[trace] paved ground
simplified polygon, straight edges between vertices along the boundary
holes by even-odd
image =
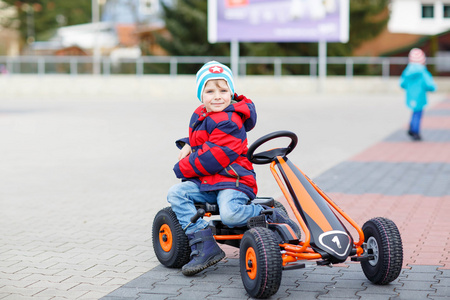
[[[239,277],[236,249],[226,248],[227,259],[193,278],[185,278],[179,271],[163,268],[154,257],[150,239],[150,228],[154,214],[165,205],[166,190],[175,182],[171,169],[177,153],[173,143],[187,122],[187,114],[196,104],[183,99],[118,99],[111,96],[107,98],[59,99],[2,98],[0,109],[0,299],[139,299],[199,299],[247,299]],[[360,223],[374,216],[391,217],[399,227],[404,241],[405,259],[404,270],[398,279],[388,286],[381,287],[370,285],[356,263],[331,268],[312,267],[302,270],[284,272],[281,290],[272,298],[364,298],[439,299],[450,298],[449,236],[450,226],[447,216],[450,211],[449,162],[450,105],[445,96],[437,94],[431,98],[434,109],[427,110],[424,121],[424,142],[414,143],[405,138],[403,129],[409,115],[403,105],[402,97],[397,95],[318,95],[301,98],[295,96],[278,99],[272,96],[256,95],[260,124],[249,137],[250,141],[270,131],[288,129],[299,134],[300,144],[290,158],[308,174],[347,212]],[[257,169],[261,195],[281,196],[268,170],[262,167]]]

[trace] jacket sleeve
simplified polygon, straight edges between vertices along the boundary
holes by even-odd
[[[208,141],[203,144],[199,149],[178,162],[174,167],[177,178],[188,178],[199,177],[216,174],[235,161],[244,150],[242,135],[242,130],[245,137],[245,130],[241,124],[238,124],[230,120],[219,122],[210,135]]]
[[[185,144],[189,144],[189,138],[187,137],[183,138],[182,138],[176,141],[175,143],[178,148],[181,149],[183,148]]]
[[[406,89],[407,85],[407,83],[405,79],[405,72],[403,71],[400,77],[399,82],[401,88]]]
[[[424,73],[424,78],[427,92],[428,91],[436,91],[437,88],[432,76],[431,74],[428,70]]]

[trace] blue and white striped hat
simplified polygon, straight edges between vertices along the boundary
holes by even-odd
[[[203,65],[201,69],[197,72],[196,76],[197,96],[200,101],[202,101],[201,98],[202,93],[207,81],[215,79],[223,79],[226,81],[231,92],[232,98],[234,97],[234,87],[233,76],[232,72],[230,68],[216,61],[210,61]]]

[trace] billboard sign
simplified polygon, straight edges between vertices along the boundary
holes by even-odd
[[[238,41],[243,42],[317,42],[321,41],[332,42],[347,42],[349,38],[349,0],[227,0],[208,0],[208,39],[210,43]]]

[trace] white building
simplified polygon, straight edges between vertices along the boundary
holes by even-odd
[[[391,10],[389,23],[388,24],[388,30],[393,33],[402,33],[426,35],[435,35],[450,30],[450,0],[391,0],[390,9]]]

